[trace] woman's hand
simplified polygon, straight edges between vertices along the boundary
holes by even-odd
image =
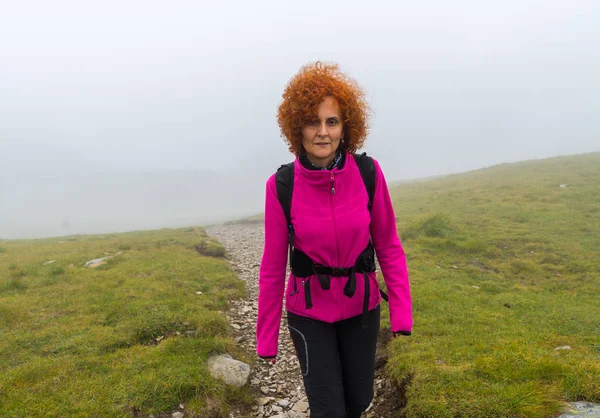
[[[259,357],[264,360],[266,362],[271,364],[275,364],[276,362],[276,356],[272,357],[261,357],[263,356]]]

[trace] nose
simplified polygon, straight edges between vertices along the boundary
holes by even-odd
[[[328,136],[328,134],[327,127],[325,123],[321,123],[319,127],[318,134],[319,137],[324,137]]]

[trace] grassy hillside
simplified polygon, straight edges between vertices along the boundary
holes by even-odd
[[[0,365],[0,417],[49,416],[128,416],[168,414],[183,403],[187,411],[194,411],[205,416],[226,416],[231,405],[249,402],[248,389],[236,390],[210,378],[205,363],[208,354],[228,351],[239,358],[244,356],[229,338],[229,328],[225,316],[218,311],[226,308],[228,299],[244,296],[243,284],[235,276],[222,256],[225,249],[210,240],[202,229],[188,228],[96,236],[84,236],[28,241],[0,241]],[[119,253],[103,265],[93,268],[83,266],[88,260]]]
[[[394,339],[390,345],[391,359],[388,368],[399,384],[407,388],[406,417],[552,417],[559,413],[565,401],[585,400],[600,402],[600,173],[600,153],[502,165],[429,181],[398,185],[391,190],[398,221],[398,228],[408,257],[414,303],[415,326],[413,337]]]

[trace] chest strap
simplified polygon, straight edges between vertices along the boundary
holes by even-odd
[[[348,297],[353,297],[356,291],[356,273],[362,273],[364,278],[363,327],[367,326],[364,320],[367,311],[370,298],[370,287],[368,273],[376,271],[373,246],[371,241],[359,256],[356,261],[355,265],[351,267],[330,267],[314,263],[312,259],[306,254],[296,248],[292,249],[291,260],[291,270],[295,277],[306,278],[303,282],[305,298],[306,310],[313,307],[310,285],[311,277],[316,276],[322,289],[329,290],[330,286],[331,277],[348,277],[344,289],[344,295]],[[294,279],[294,291],[292,295],[298,293],[296,281]],[[380,291],[386,301],[388,296],[382,291]]]

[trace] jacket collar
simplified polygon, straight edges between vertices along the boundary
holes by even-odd
[[[304,150],[302,149],[299,155],[299,160],[302,165],[306,168],[310,170],[331,170],[336,167],[342,168],[345,162],[345,152],[340,149],[337,150],[333,160],[328,167],[318,167],[313,164],[309,159]]]
[[[345,161],[342,167],[338,168],[337,166],[330,170],[315,170],[306,168],[300,161],[299,157],[296,158],[294,162],[294,170],[297,176],[301,177],[307,184],[313,187],[324,188],[330,188],[331,177],[334,176],[336,181],[341,178],[352,168],[349,167],[355,165],[354,159],[347,151],[343,151]]]

